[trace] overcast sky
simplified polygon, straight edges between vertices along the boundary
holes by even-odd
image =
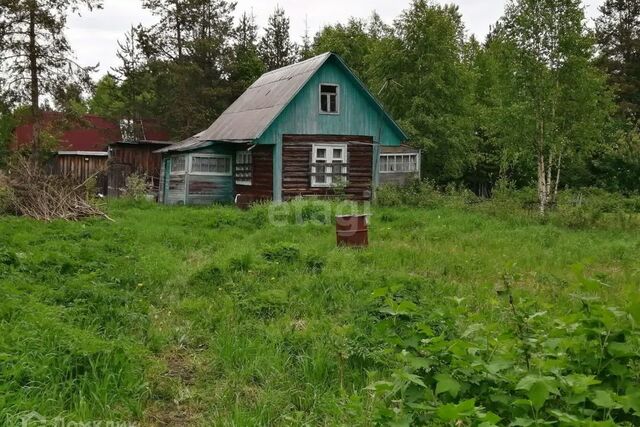
[[[100,74],[104,74],[118,64],[116,56],[117,42],[132,25],[142,24],[147,25],[154,23],[155,19],[149,12],[142,9],[142,0],[104,0],[104,9],[71,17],[68,23],[68,35],[80,63],[87,65],[94,65],[100,62]],[[270,0],[237,0],[236,14],[253,11],[261,28],[265,25],[269,16],[277,4],[284,8],[291,19],[291,27],[292,37],[299,41],[305,31],[306,20],[311,36],[325,25],[348,20],[351,16],[368,17],[373,10],[377,11],[386,22],[390,23],[409,5],[411,0]],[[490,27],[502,14],[506,0],[448,0],[459,5],[469,34],[476,34],[481,40],[488,32]],[[604,0],[584,0],[589,18],[596,16],[598,6]]]

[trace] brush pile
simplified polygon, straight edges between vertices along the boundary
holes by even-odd
[[[14,160],[9,169],[9,174],[0,179],[0,187],[4,187],[10,210],[18,214],[43,221],[50,221],[58,219],[74,221],[89,217],[98,216],[109,217],[100,210],[91,199],[91,195],[85,188],[86,182],[79,184],[68,178],[48,174],[42,167],[25,158]]]

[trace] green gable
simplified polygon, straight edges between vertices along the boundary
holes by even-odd
[[[284,134],[311,135],[348,135],[369,136],[382,145],[389,146],[397,146],[406,141],[406,137],[362,84],[336,55],[331,55],[276,118],[256,142],[260,144],[280,144]],[[340,113],[335,115],[321,114],[319,110],[319,88],[321,84],[338,84],[340,89]]]

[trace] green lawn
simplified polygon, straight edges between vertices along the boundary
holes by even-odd
[[[389,376],[392,356],[374,336],[380,305],[371,293],[383,287],[404,288],[423,309],[460,305],[460,328],[473,321],[507,322],[510,307],[497,292],[505,275],[511,277],[516,297],[534,301],[538,309],[562,314],[570,305],[576,263],[584,266],[587,275],[607,284],[602,295],[609,303],[623,305],[637,295],[640,282],[640,232],[625,230],[574,230],[518,218],[501,219],[458,209],[373,208],[369,250],[336,249],[334,225],[308,220],[318,214],[311,208],[303,208],[304,224],[274,224],[265,205],[244,213],[231,207],[185,208],[114,202],[107,209],[114,222],[93,220],[77,223],[39,223],[25,219],[0,217],[0,425],[11,425],[33,410],[50,419],[56,417],[79,421],[122,420],[147,425],[369,425],[374,422],[365,386]]]

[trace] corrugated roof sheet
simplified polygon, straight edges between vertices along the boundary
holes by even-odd
[[[326,53],[305,61],[284,67],[264,74],[235,101],[208,129],[180,143],[157,152],[188,151],[207,146],[213,141],[249,142],[259,138],[262,134],[323,64],[327,61],[331,54]]]

